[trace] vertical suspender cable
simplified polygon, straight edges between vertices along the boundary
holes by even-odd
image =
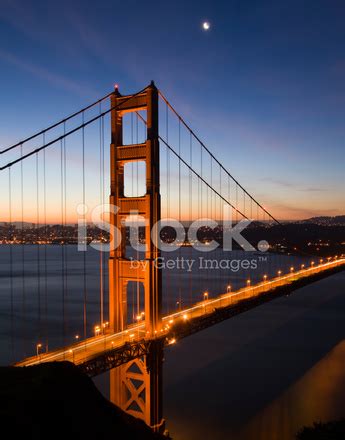
[[[166,147],[166,166],[167,170],[166,172],[167,200],[167,218],[170,218],[170,150]],[[171,297],[171,287],[170,272],[168,269],[167,274],[167,280],[168,310],[168,314],[170,314],[170,311],[173,310],[174,305],[173,301],[176,299]],[[166,140],[168,144],[169,138],[169,108],[167,104],[165,104],[166,112]]]
[[[192,219],[192,173],[190,168],[189,173],[189,222],[189,226],[190,226]],[[189,284],[190,295],[189,302],[190,300],[190,305],[192,305],[192,291],[193,285],[192,281],[193,279],[193,275],[194,274],[190,273],[189,278],[190,286]],[[192,157],[192,136],[190,132],[190,167],[192,168],[193,164]],[[192,262],[193,254],[192,247],[189,242],[189,253],[190,259]]]
[[[21,180],[21,253],[22,283],[22,335],[23,347],[22,346],[23,353],[24,357],[26,353],[25,338],[27,329],[26,326],[26,294],[25,271],[25,243],[24,220],[24,180],[23,165],[23,161],[20,162]],[[21,153],[21,157],[23,157],[23,147],[21,143],[20,149]]]
[[[136,286],[137,307],[137,316],[140,316],[140,286],[139,281],[137,281]],[[136,196],[138,196],[139,192],[139,183],[138,181],[139,177],[138,175],[139,171],[139,165],[137,160],[136,165]],[[136,114],[136,142],[138,145],[139,141],[139,116],[137,112]],[[139,259],[139,252],[137,249],[137,259]],[[133,304],[133,311],[134,309],[134,302]],[[132,171],[132,176],[133,174],[133,169]],[[145,126],[144,129],[145,131]]]
[[[179,158],[178,167],[178,171],[179,177],[178,181],[179,201],[179,209],[178,207],[179,213],[179,222],[181,222],[181,206],[182,208],[181,201],[181,161]],[[179,118],[178,133],[179,154],[180,158],[181,156],[181,121]],[[179,277],[179,298],[180,306],[182,303],[182,294],[181,277]],[[179,257],[181,260],[181,247],[179,247]]]
[[[137,283],[137,316],[140,317],[140,284],[138,280]],[[136,185],[137,183],[136,191],[135,193],[137,198],[139,195],[139,163],[140,162],[136,161],[136,172],[137,178]],[[138,131],[139,119],[139,115],[137,112],[136,116],[137,120],[137,145],[139,142],[139,135]],[[146,140],[145,128],[145,124],[143,125],[144,135],[144,139]],[[140,257],[139,253],[139,250],[137,250],[137,257],[138,261]],[[139,228],[138,231],[138,243],[136,244],[139,244]]]
[[[41,297],[40,262],[40,228],[39,207],[40,209],[39,200],[39,160],[38,153],[36,153],[36,249],[37,271],[37,290],[38,306],[37,304],[38,310],[38,333],[39,339],[40,341],[42,336],[41,325]]]
[[[68,240],[67,215],[67,161],[66,154],[67,156],[66,145],[66,137],[64,137],[63,142],[63,157],[64,179],[64,225],[65,237],[63,246],[64,250],[64,280],[65,302],[65,330],[67,336],[68,334],[68,244],[65,242]],[[66,121],[63,125],[64,135],[66,134]]]
[[[65,316],[65,275],[64,270],[65,272],[64,254],[65,250],[64,249],[64,234],[65,236],[64,227],[64,168],[63,166],[64,162],[63,145],[63,141],[61,138],[60,145],[60,199],[61,221],[61,240],[60,244],[61,248],[61,271],[62,293],[62,318],[63,322],[62,324],[63,342],[63,346],[66,347],[66,337]]]
[[[104,143],[104,118],[103,115],[101,119],[102,123],[102,204],[104,207],[105,203],[105,164]],[[105,254],[103,244],[103,240],[104,238],[102,234],[102,242],[101,248],[103,272],[103,296],[101,306],[102,308],[101,313],[101,317],[102,323],[104,320],[104,304],[105,298],[104,299],[105,278],[106,274],[105,273],[105,266],[106,268],[105,261]],[[102,233],[103,235],[103,230]]]
[[[100,235],[100,253],[99,257],[100,271],[100,317],[101,329],[103,329],[104,316],[103,313],[104,292],[103,277],[103,231],[101,228]],[[100,199],[100,204],[103,204],[103,161],[102,138],[102,117],[99,120],[99,179],[100,191],[99,195]],[[102,114],[101,102],[99,105],[99,113]]]
[[[14,360],[14,302],[13,293],[14,295],[13,288],[13,236],[12,213],[12,192],[11,171],[11,167],[9,167],[8,172],[9,197],[8,201],[9,205],[9,224],[10,232],[9,236],[10,240],[9,246],[10,262],[10,323],[11,345],[11,352],[12,360]]]
[[[44,233],[45,237],[44,246],[44,330],[46,351],[48,351],[48,330],[47,326],[48,312],[48,283],[47,276],[48,278],[47,261],[47,243],[48,237],[47,214],[47,203],[46,180],[46,151],[44,148],[43,153],[43,199],[44,221]],[[43,135],[43,142],[45,145],[45,132]]]
[[[85,179],[85,129],[83,125],[82,130],[82,188],[83,210],[83,218],[85,226],[86,232],[85,240],[87,245],[87,238],[86,209],[86,202]],[[87,335],[87,289],[86,266],[86,250],[83,253],[83,335],[86,342]],[[84,124],[84,112],[82,112],[82,124]]]

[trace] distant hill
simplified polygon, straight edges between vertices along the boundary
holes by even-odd
[[[319,225],[324,226],[345,226],[345,215],[340,215],[342,216],[334,216],[336,217],[326,216],[312,217],[312,218],[301,221],[301,223],[310,223]]]

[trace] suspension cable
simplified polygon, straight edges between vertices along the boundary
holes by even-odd
[[[159,138],[174,155],[189,169],[212,191],[217,195],[226,203],[231,207],[239,214],[246,219],[249,220],[243,213],[239,210],[230,202],[211,186],[205,179],[201,177],[201,175],[188,165],[188,163],[181,157],[179,155],[160,135]]]
[[[103,97],[89,105],[80,110],[61,120],[36,133],[35,134],[28,137],[15,144],[0,151],[0,155],[12,150],[13,149],[27,142],[36,138],[41,135],[45,134],[49,131],[57,127],[62,124],[64,124],[68,121],[88,110],[108,98],[116,92],[114,90]]]
[[[193,136],[200,144],[205,150],[217,163],[234,182],[263,210],[278,224],[282,224],[272,215],[253,197],[229,172],[219,161],[211,152],[207,146],[206,146],[185,121],[174,108],[159,89],[158,93],[168,106],[173,112],[180,120],[185,127],[191,132]]]
[[[33,150],[17,159],[12,161],[1,167],[0,168],[0,172],[27,158],[39,152],[56,143],[73,134],[83,128],[91,124],[112,111],[117,109],[133,98],[143,93],[148,87],[147,85],[145,88],[135,94],[131,95],[126,99],[120,103],[96,116],[86,122],[84,122],[80,125],[60,136],[56,138],[44,145]]]

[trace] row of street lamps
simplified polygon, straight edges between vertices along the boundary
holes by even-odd
[[[109,327],[109,322],[105,322],[100,325],[95,325],[94,330],[95,336],[99,336],[101,333],[104,334],[107,327]],[[40,351],[43,345],[39,342],[36,346],[36,354],[38,358],[41,354]],[[140,312],[136,317],[137,323],[144,319],[145,312]],[[203,298],[205,302],[205,308],[207,302],[209,298],[209,292],[205,291],[203,294]],[[182,309],[182,300],[176,302],[176,305],[181,312]],[[335,260],[339,259],[337,254],[335,257],[327,257],[327,262],[329,262],[333,259]],[[232,286],[228,283],[226,293],[231,293]],[[249,278],[246,282],[248,289],[251,285],[251,280]],[[268,279],[268,275],[264,274],[263,277],[264,284]],[[290,273],[292,274],[295,270],[294,266],[290,266]],[[282,273],[282,269],[277,271],[278,277],[281,277]],[[75,335],[75,339],[77,342],[80,338],[79,334]],[[310,264],[312,268],[315,266],[315,261],[312,261]],[[319,262],[320,266],[325,260],[320,258]],[[301,264],[301,270],[305,270],[305,264]],[[73,356],[73,362],[74,360],[74,354],[73,350],[68,350]],[[184,319],[187,317],[184,315]]]

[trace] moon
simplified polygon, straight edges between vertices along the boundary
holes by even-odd
[[[211,27],[210,22],[206,21],[205,20],[202,24],[202,27],[204,31],[208,31],[210,28]]]

